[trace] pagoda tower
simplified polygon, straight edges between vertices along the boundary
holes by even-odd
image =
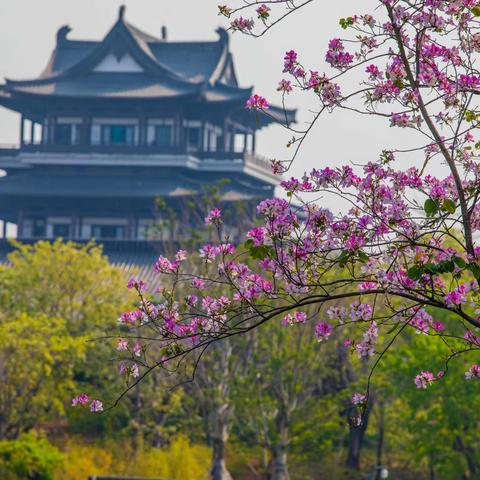
[[[0,168],[7,173],[0,180],[0,219],[17,225],[17,238],[27,241],[58,238],[87,241],[93,238],[103,243],[115,245],[147,242],[155,201],[159,197],[179,218],[186,199],[194,200],[208,186],[227,178],[221,189],[222,202],[245,201],[253,206],[259,200],[273,195],[278,178],[271,173],[269,162],[256,155],[256,131],[276,120],[294,122],[295,112],[271,106],[266,116],[246,111],[245,102],[253,90],[238,85],[227,32],[218,28],[218,40],[210,42],[169,42],[164,27],[160,39],[144,32],[125,21],[125,8],[121,6],[117,21],[102,41],[70,40],[70,28],[64,25],[56,34],[56,46],[46,67],[39,77],[31,80],[7,80],[0,87],[0,105],[21,114],[19,146],[0,150]]]

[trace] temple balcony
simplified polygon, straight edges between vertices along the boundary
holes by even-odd
[[[232,173],[245,173],[264,181],[271,185],[278,185],[279,177],[272,173],[269,160],[257,154],[246,151],[208,151],[188,146],[124,145],[76,145],[40,144],[25,144],[19,147],[11,146],[0,146],[0,169],[8,169],[28,168],[35,165],[90,166],[106,166],[111,167],[120,166],[177,167],[200,171]]]

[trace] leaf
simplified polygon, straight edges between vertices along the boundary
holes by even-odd
[[[350,254],[350,253],[348,250],[343,250],[338,258],[339,264],[341,267],[345,266],[345,265],[349,258]]]
[[[477,264],[469,264],[467,268],[471,271],[475,278],[478,280],[480,279],[480,266]]]
[[[369,257],[364,251],[360,250],[359,249],[358,256],[360,262],[365,263],[369,260]]]
[[[419,280],[421,277],[423,273],[423,269],[418,265],[413,265],[415,266],[410,267],[407,272],[408,277],[413,280]]]
[[[250,250],[253,246],[254,244],[253,239],[248,239],[244,244],[245,249]]]
[[[471,10],[472,14],[476,17],[480,16],[480,6],[478,5],[474,6]]]
[[[433,217],[438,211],[439,210],[437,202],[436,202],[430,198],[425,201],[424,205],[424,209],[427,215],[427,217]]]
[[[441,210],[447,212],[451,214],[454,214],[456,210],[456,206],[454,201],[450,199],[445,199],[441,207]]]
[[[453,257],[453,261],[458,267],[463,269],[464,268],[468,265],[467,264],[463,258],[459,257]]]

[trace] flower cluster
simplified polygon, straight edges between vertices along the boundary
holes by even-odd
[[[435,381],[435,377],[431,372],[427,371],[423,371],[415,377],[414,382],[417,388],[421,388],[425,389],[429,386]]]
[[[103,410],[103,406],[102,402],[96,399],[92,399],[91,401],[86,393],[83,393],[78,396],[74,397],[72,400],[72,405],[73,407],[78,406],[87,406],[90,401],[90,406],[89,408],[91,412],[97,412],[95,413],[102,412]]]
[[[247,101],[245,107],[250,110],[266,110],[269,108],[269,104],[267,100],[263,97],[259,95],[255,94],[254,93]]]

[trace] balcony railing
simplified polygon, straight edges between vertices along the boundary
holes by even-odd
[[[190,155],[204,161],[229,161],[241,163],[248,166],[270,172],[270,160],[256,154],[245,151],[206,151],[191,147],[183,146],[132,145],[71,145],[49,144],[25,144],[20,147],[13,145],[4,145],[0,144],[0,156],[9,157],[18,155],[20,152],[33,153],[74,154],[93,154],[91,153],[106,155]]]

